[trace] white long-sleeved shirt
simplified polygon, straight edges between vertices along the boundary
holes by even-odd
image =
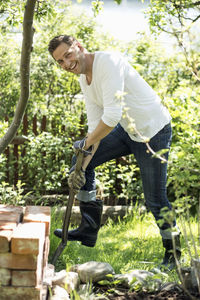
[[[119,123],[129,135],[132,140],[140,142],[144,142],[140,135],[147,138],[151,138],[170,122],[171,117],[166,107],[161,103],[161,99],[142,77],[138,73],[126,60],[120,53],[102,52],[95,52],[92,73],[92,81],[90,85],[88,85],[85,74],[81,74],[80,79],[80,85],[85,98],[88,123],[88,132],[90,133],[95,129],[99,122],[101,120],[110,127],[114,127]],[[134,125],[140,134],[139,136],[133,129]]]

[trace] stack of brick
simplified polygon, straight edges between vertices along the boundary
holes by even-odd
[[[50,224],[50,214],[51,212],[49,207],[42,207],[34,206],[20,207],[0,205],[0,300],[6,300],[10,299],[15,300],[42,300],[46,299],[46,288],[43,284],[43,273],[48,261]]]

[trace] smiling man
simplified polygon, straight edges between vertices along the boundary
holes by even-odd
[[[73,36],[61,35],[53,38],[49,44],[49,51],[57,63],[66,71],[80,75],[80,84],[85,100],[88,123],[88,133],[85,138],[74,143],[74,148],[79,149],[85,153],[85,158],[80,174],[76,177],[72,166],[69,177],[69,185],[78,192],[77,198],[80,202],[80,207],[82,218],[81,224],[77,229],[69,231],[68,239],[72,241],[81,241],[83,245],[91,247],[95,245],[101,221],[102,207],[102,201],[96,199],[95,175],[95,168],[105,162],[118,157],[133,154],[140,168],[146,204],[154,216],[159,228],[165,250],[163,265],[174,267],[175,262],[172,237],[174,235],[176,256],[179,260],[181,254],[180,245],[180,233],[175,220],[172,229],[168,222],[158,222],[163,219],[160,213],[165,206],[170,212],[171,206],[167,197],[166,185],[167,177],[167,163],[162,163],[160,159],[148,152],[145,142],[148,138],[150,147],[156,152],[162,149],[170,149],[171,139],[171,116],[159,97],[155,92],[120,53],[98,51],[94,53],[88,52]],[[54,235],[62,237],[62,229],[57,229]],[[168,152],[163,156],[168,160]]]

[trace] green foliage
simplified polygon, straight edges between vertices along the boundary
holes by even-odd
[[[1,204],[12,205],[18,206],[19,205],[25,205],[26,201],[26,198],[32,193],[30,192],[24,194],[24,186],[25,184],[20,181],[18,181],[16,186],[9,186],[9,184],[4,181],[2,181],[0,187],[0,192]]]
[[[90,18],[80,10],[75,9],[67,2],[56,2],[57,10],[53,10],[49,1],[42,1],[40,4],[41,18],[33,24],[36,29],[34,37],[34,46],[32,54],[31,73],[31,92],[27,110],[29,120],[37,113],[37,121],[45,114],[48,120],[46,129],[48,133],[43,133],[33,137],[29,124],[28,134],[31,142],[27,144],[26,155],[19,157],[20,180],[25,184],[25,189],[41,190],[45,193],[50,192],[61,192],[67,189],[66,178],[63,174],[64,168],[69,168],[72,153],[71,148],[73,141],[85,135],[87,131],[87,123],[83,96],[80,91],[78,79],[74,74],[68,74],[57,66],[47,50],[49,40],[56,35],[64,33],[74,35],[89,51],[104,50],[119,50],[125,53],[130,62],[161,97],[172,115],[173,137],[168,174],[168,192],[170,200],[189,198],[197,204],[199,196],[199,168],[200,160],[199,111],[200,93],[199,82],[192,74],[184,55],[179,52],[167,53],[157,43],[144,35],[140,35],[137,41],[126,44],[114,41],[108,35],[102,34],[94,18]],[[128,204],[143,198],[142,187],[139,171],[134,159],[130,156],[124,160],[112,161],[97,168],[97,180],[98,194],[102,199],[121,200]],[[1,59],[0,63],[1,99],[0,115],[2,120],[7,115],[12,118],[19,95],[19,80],[20,40],[19,34],[15,34],[9,27],[5,44],[5,37],[1,38],[0,55]],[[5,181],[7,168],[11,174],[10,181],[14,176],[15,161],[14,157],[10,156],[10,161],[7,167],[4,157],[1,155],[1,181]],[[165,2],[159,1],[151,1],[157,5],[150,7],[156,11],[152,16],[165,20]],[[8,123],[2,121],[0,124],[1,132],[5,131]],[[199,52],[195,51],[195,60],[199,62]],[[23,3],[17,9],[22,13]],[[22,154],[24,146],[19,146]],[[23,134],[21,127],[18,134]],[[4,4],[7,10],[9,5]],[[169,10],[172,15],[174,10]]]
[[[103,6],[104,2],[102,1],[96,0],[98,1],[92,1],[92,9],[94,13],[94,17],[95,15],[96,17],[103,8]]]
[[[6,177],[7,161],[6,156],[2,154],[0,156],[0,167],[1,165],[0,172],[0,182],[4,181],[6,178]]]
[[[26,150],[29,155],[24,156],[19,163],[19,170],[24,173],[24,168],[26,169],[24,181],[26,184],[26,188],[30,189],[36,192],[48,192],[52,191],[60,192],[63,183],[63,187],[62,191],[66,193],[67,185],[67,180],[68,174],[70,167],[69,163],[72,155],[72,151],[71,146],[72,143],[70,138],[58,137],[46,132],[44,132],[36,137],[30,137],[30,141],[27,146]]]
[[[17,101],[19,97],[20,90],[19,79],[19,60],[20,52],[18,47],[13,47],[14,43],[14,39],[10,37],[5,45],[4,37],[2,35],[0,38],[0,73],[1,87],[1,91],[0,95],[3,100],[1,103],[0,112],[0,116],[1,120],[5,120],[5,116],[9,116],[13,114],[14,108]]]
[[[163,31],[175,34],[182,34],[190,30],[192,25],[199,19],[199,12],[200,4],[198,1],[188,0],[183,1],[177,0],[164,1],[156,0],[151,0],[149,7],[147,11],[148,20],[150,25],[150,29],[154,32],[158,33]]]
[[[5,34],[11,31],[21,30],[21,28],[23,21],[23,17],[25,6],[27,2],[26,0],[11,0],[3,1],[5,0],[0,0],[0,16],[2,20],[0,28],[1,32]],[[45,0],[47,1],[41,0],[43,1],[38,1],[36,2],[35,15],[36,20],[40,21],[48,17],[53,17],[55,12],[55,6],[60,2],[57,0],[52,1],[50,0]]]
[[[176,108],[172,112],[172,116],[174,116],[174,128],[178,135],[174,137],[174,142],[170,156],[170,160],[169,171],[171,175],[169,178],[169,182],[170,192],[174,192],[175,197],[178,198],[189,196],[197,201],[199,197],[199,175],[200,153],[200,137],[199,126],[198,121],[200,116],[198,107],[200,103],[198,96],[192,99],[187,94],[187,98],[183,100],[179,97],[180,98],[175,98]],[[180,104],[184,100],[184,104],[180,105]]]

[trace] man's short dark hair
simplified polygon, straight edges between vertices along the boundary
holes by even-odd
[[[70,46],[72,45],[75,40],[76,42],[76,40],[73,36],[67,35],[58,35],[60,36],[55,36],[49,43],[48,48],[49,53],[50,51],[51,56],[56,49],[61,43],[65,43]]]

